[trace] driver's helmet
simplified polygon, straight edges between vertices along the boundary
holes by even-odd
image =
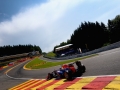
[[[81,66],[81,61],[77,61],[75,62],[77,66]]]

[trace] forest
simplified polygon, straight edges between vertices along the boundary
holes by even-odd
[[[118,41],[120,41],[120,15],[117,15],[114,19],[110,20],[109,18],[108,23],[106,26],[103,22],[88,22],[90,21],[86,22],[86,21],[81,23],[77,29],[75,29],[73,33],[70,37],[70,39],[69,39],[65,42],[61,42],[60,44],[55,46],[53,50],[53,52],[55,52],[55,48],[66,45],[71,43],[75,49],[80,48],[83,50],[88,50],[90,51],[104,46],[114,43]]]
[[[28,53],[34,51],[39,51],[39,53],[42,53],[42,51],[40,47],[35,45],[34,46],[30,44],[28,45],[17,45],[9,46],[11,45],[1,46],[0,49],[0,57],[5,56],[13,55],[17,54]]]

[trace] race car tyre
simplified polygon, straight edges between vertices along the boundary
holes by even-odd
[[[53,78],[53,75],[50,73],[48,73],[47,80],[49,80]]]
[[[71,71],[67,71],[69,72],[65,72],[64,75],[65,79],[69,80],[72,79],[72,75]]]
[[[64,73],[66,74],[64,74],[66,79],[69,79],[69,76],[67,72]]]
[[[86,68],[83,64],[82,66],[82,72],[83,74],[86,70]]]
[[[83,65],[79,66],[81,67],[77,67],[79,68],[75,71],[77,71],[77,75],[80,76],[86,71],[86,67]]]

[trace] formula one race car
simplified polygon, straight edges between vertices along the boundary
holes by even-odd
[[[72,77],[77,77],[82,75],[82,72],[83,74],[86,70],[86,68],[83,64],[82,65],[80,61],[76,61],[76,62],[70,64],[66,64],[62,65],[62,66],[59,70],[55,70],[51,73],[48,73],[48,75],[46,79],[49,80],[53,78],[59,79],[64,78],[68,80],[74,78]],[[77,68],[74,67],[74,64],[76,64]]]

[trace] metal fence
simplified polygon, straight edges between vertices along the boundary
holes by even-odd
[[[29,55],[29,53],[32,53],[30,52],[28,53],[24,53],[20,54],[12,55],[0,57],[0,61],[5,60],[13,59],[23,57],[25,57]],[[35,51],[36,54],[39,55],[39,51]]]

